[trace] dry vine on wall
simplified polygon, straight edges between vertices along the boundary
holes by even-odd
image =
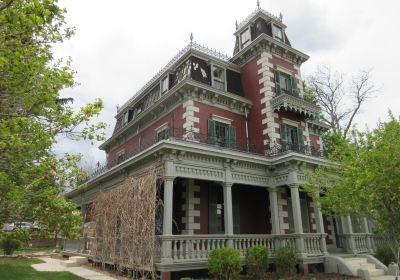
[[[104,265],[111,263],[115,265],[117,269],[122,270],[128,269],[137,272],[142,278],[154,278],[154,260],[156,252],[155,231],[155,219],[156,211],[163,202],[157,197],[156,186],[163,172],[160,163],[154,163],[146,172],[138,176],[129,176],[118,186],[107,192],[103,193],[94,201],[92,210],[93,220],[95,223],[95,238],[92,251],[95,260]]]

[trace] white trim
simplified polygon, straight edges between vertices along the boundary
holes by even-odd
[[[294,72],[290,70],[279,65],[276,65],[276,70],[277,70],[284,73],[289,75],[292,76],[294,75]]]
[[[282,119],[282,123],[288,124],[289,125],[297,127],[295,128],[299,127],[300,122],[297,122],[289,119],[283,118]]]
[[[252,42],[251,37],[251,30],[249,25],[248,27],[242,30],[239,34],[239,41],[240,45],[239,43],[240,50],[244,49],[245,48]],[[249,39],[250,40],[246,41],[246,45],[243,45],[242,38],[242,34],[246,33],[244,32],[248,32],[249,34]]]
[[[159,128],[157,128],[153,130],[158,133],[159,132],[160,132],[165,129],[169,126],[169,123],[167,122],[165,123],[158,127]]]
[[[162,96],[168,92],[169,90],[169,72],[167,72],[166,75],[161,78],[159,83],[160,95],[161,96]],[[165,91],[162,91],[163,87],[162,85],[165,79],[166,81],[167,79],[167,87]]]
[[[125,148],[124,148],[120,150],[119,150],[116,154],[117,157],[121,155],[125,154]]]
[[[216,121],[230,125],[232,124],[233,120],[228,118],[223,117],[213,114],[212,115],[211,119]]]

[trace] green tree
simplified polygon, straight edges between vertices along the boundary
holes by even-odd
[[[104,123],[90,124],[91,119],[99,114],[103,106],[102,101],[98,99],[74,111],[71,98],[63,98],[61,94],[62,90],[75,86],[74,72],[70,67],[70,61],[54,60],[52,46],[72,36],[74,30],[65,26],[64,16],[66,11],[58,6],[57,1],[49,0],[0,0],[0,223],[7,221],[16,221],[25,219],[41,221],[45,229],[57,230],[51,218],[45,219],[49,212],[38,209],[51,209],[61,214],[60,219],[74,219],[71,203],[64,202],[60,195],[64,188],[72,183],[79,172],[77,165],[80,156],[66,154],[62,156],[56,156],[53,147],[62,136],[76,139],[102,140],[104,136],[101,130],[106,127]],[[73,227],[72,223],[60,221],[64,229]],[[69,213],[73,217],[67,217]]]
[[[320,203],[322,210],[329,214],[366,216],[372,218],[376,223],[375,229],[390,234],[398,239],[400,233],[400,122],[390,114],[390,120],[386,122],[380,122],[375,130],[364,132],[353,131],[348,139],[336,140],[332,151],[329,155],[330,164],[318,168],[315,172],[308,172],[308,182],[302,187]],[[314,194],[321,193],[320,197]]]

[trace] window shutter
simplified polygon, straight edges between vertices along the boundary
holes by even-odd
[[[280,74],[278,70],[275,70],[275,86],[276,96],[280,95],[281,93],[280,78]]]
[[[304,150],[304,139],[303,132],[301,128],[297,128],[298,144],[299,148],[299,152],[303,152]]]
[[[237,148],[236,147],[236,130],[235,126],[230,125],[229,128],[229,147],[233,149]]]
[[[238,190],[234,191],[236,190],[232,189],[232,205],[233,223],[233,230],[234,234],[240,234],[240,213],[239,198],[239,194]]]
[[[216,136],[215,125],[215,121],[210,119],[208,121],[208,144],[216,145]]]
[[[217,234],[217,188],[214,186],[209,186],[209,193],[208,197],[209,201],[209,207],[208,211],[209,225],[209,234]]]
[[[298,96],[299,94],[298,95],[297,83],[297,79],[293,76],[291,76],[291,91],[293,95]]]
[[[287,149],[287,125],[283,123],[281,123],[280,128],[281,139],[282,151],[286,151]]]

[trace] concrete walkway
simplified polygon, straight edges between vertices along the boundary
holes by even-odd
[[[60,260],[47,257],[41,257],[37,258],[45,262],[44,263],[36,264],[31,265],[35,270],[39,271],[48,272],[63,271],[67,271],[82,278],[90,280],[116,280],[118,279],[99,272],[82,267],[66,267],[62,265]]]

